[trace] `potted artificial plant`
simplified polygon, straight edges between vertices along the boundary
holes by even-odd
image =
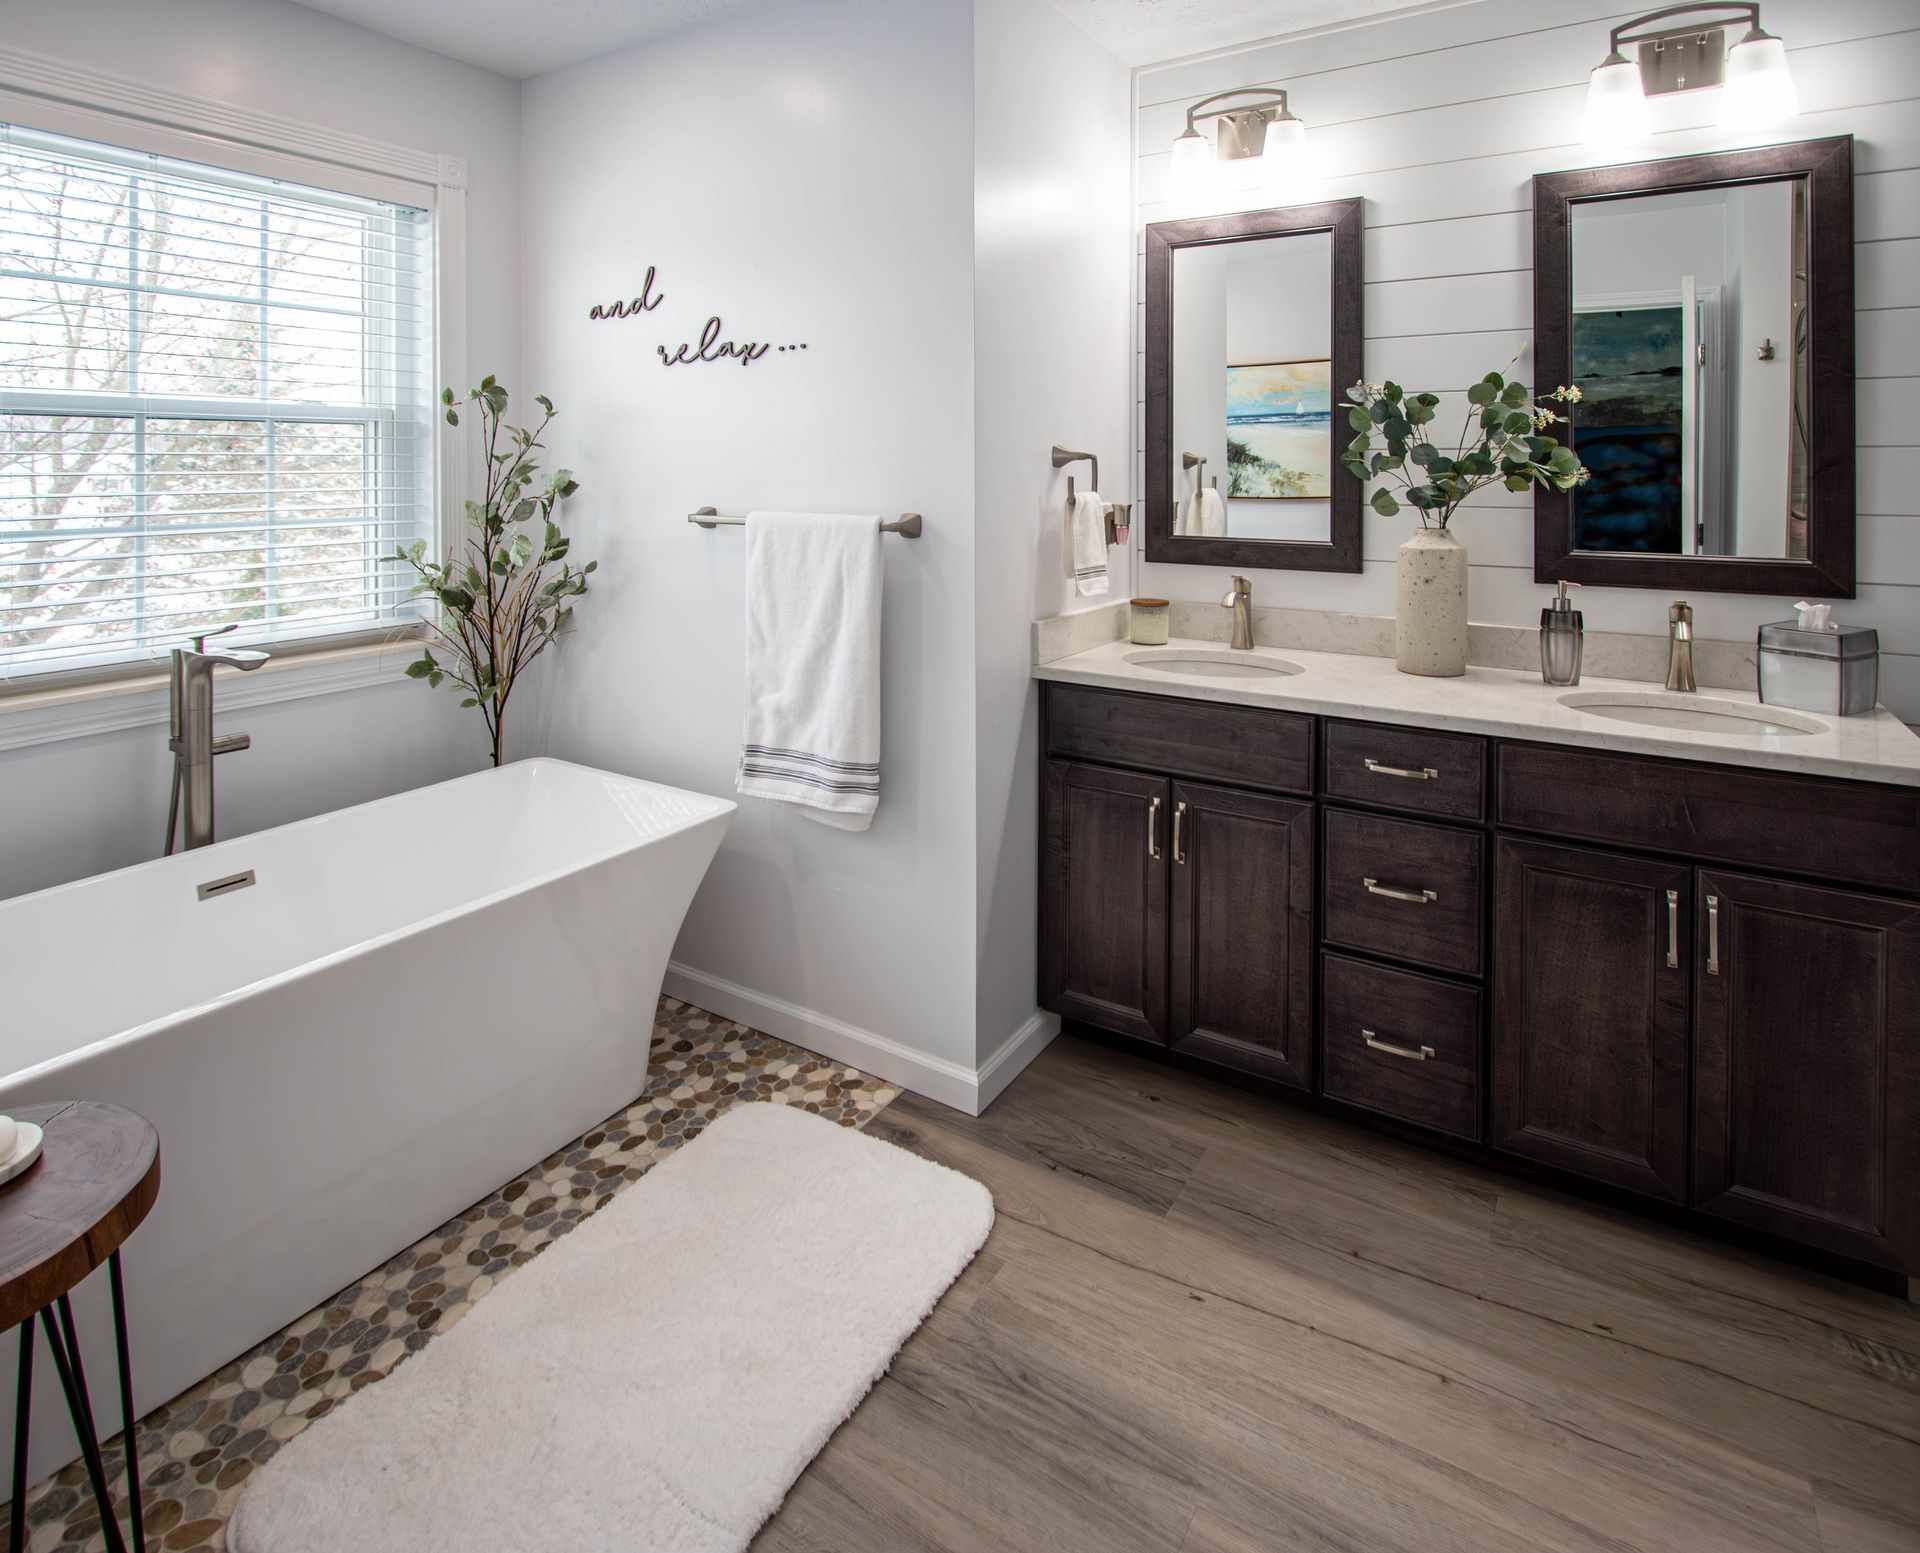
[[[539,438],[556,414],[551,400],[535,395],[544,417],[532,431],[505,422],[509,394],[490,374],[465,398],[480,405],[485,494],[464,504],[469,536],[460,552],[440,561],[429,559],[425,540],[396,551],[393,560],[411,567],[419,576],[412,593],[432,596],[440,607],[427,621],[422,656],[407,667],[407,675],[437,687],[444,682],[465,693],[460,705],[479,709],[488,733],[493,766],[501,765],[505,715],[520,673],[571,623],[573,598],[584,594],[596,561],[577,568],[568,559],[570,544],[553,519],[555,507],[579,488],[569,471],[561,468],[537,483]],[[451,427],[461,424],[451,388],[442,392],[445,419]]]
[[[1565,492],[1590,477],[1571,448],[1545,433],[1553,423],[1568,420],[1559,408],[1580,402],[1579,388],[1560,387],[1536,401],[1524,384],[1492,371],[1467,391],[1467,415],[1453,449],[1443,451],[1431,438],[1439,395],[1406,393],[1397,383],[1356,384],[1347,391],[1349,424],[1356,433],[1340,462],[1357,479],[1379,481],[1370,500],[1374,510],[1386,517],[1400,512],[1402,498],[1419,512],[1422,525],[1398,548],[1396,597],[1396,664],[1403,673],[1453,677],[1465,673],[1468,644],[1468,569],[1466,548],[1451,531],[1452,517],[1472,494],[1496,482],[1515,492],[1540,484]]]

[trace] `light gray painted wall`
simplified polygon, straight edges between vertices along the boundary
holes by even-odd
[[[782,509],[924,514],[924,539],[885,539],[882,795],[872,830],[850,835],[758,801],[743,803],[679,938],[677,962],[739,990],[730,1013],[773,999],[971,1070],[975,1053],[973,150],[972,13],[967,0],[788,0],[526,82],[523,98],[528,369],[559,404],[554,456],[583,472],[570,523],[577,553],[599,558],[598,586],[553,673],[547,748],[556,755],[730,797],[742,731],[744,531],[690,527],[685,514],[705,504],[730,513]],[[730,338],[809,343],[804,355],[772,354],[753,364],[662,365],[655,348],[697,338],[714,313]],[[658,310],[615,322],[588,320],[589,305],[638,293],[648,265],[657,266]]]
[[[168,88],[465,159],[468,164],[469,360],[475,370],[518,383],[519,204],[518,83],[279,0],[7,0],[1,33],[8,44]],[[221,719],[219,732],[250,732],[254,748],[223,760],[218,774],[221,835],[238,835],[458,775],[487,759],[475,717],[418,685],[400,682],[247,710]],[[157,725],[0,753],[0,895],[13,895],[139,862],[159,854],[170,777],[164,726]]]
[[[1038,795],[1037,690],[1031,678],[1030,620],[1062,612],[1072,592],[1063,557],[1065,475],[1052,470],[1047,452],[1055,440],[1099,454],[1103,478],[1125,486],[1129,464],[1129,71],[1050,6],[1026,0],[974,0],[975,78],[975,677],[977,745],[979,1059],[983,1062],[1036,1011]],[[1127,551],[1110,550],[1111,598],[1128,597]]]
[[[1195,208],[1167,199],[1168,150],[1189,101],[1231,86],[1284,83],[1326,166],[1322,197],[1366,197],[1366,375],[1456,396],[1529,344],[1531,330],[1530,175],[1613,160],[1578,143],[1587,74],[1605,52],[1607,28],[1622,12],[1604,0],[1487,0],[1468,5],[1140,71],[1137,77],[1137,217],[1143,223],[1256,204],[1248,198]],[[1781,132],[1740,140],[1713,127],[1710,101],[1655,101],[1651,157],[1845,133],[1856,135],[1859,597],[1837,604],[1838,618],[1878,627],[1883,650],[1881,699],[1909,722],[1920,723],[1920,307],[1920,15],[1910,0],[1767,0],[1767,26],[1787,42],[1804,112]],[[1476,499],[1457,521],[1472,558],[1471,611],[1474,621],[1531,626],[1547,591],[1531,579],[1531,499],[1493,491]],[[1266,571],[1254,574],[1256,603],[1380,614],[1393,612],[1393,558],[1408,521],[1368,515],[1361,575]],[[1661,634],[1669,596],[1659,591],[1585,588],[1580,600],[1592,629]],[[1693,595],[1701,636],[1749,640],[1760,623],[1786,617],[1791,599]],[[1219,596],[1217,569],[1140,564],[1139,589],[1189,600]],[[1135,451],[1141,446],[1144,412],[1137,355]]]

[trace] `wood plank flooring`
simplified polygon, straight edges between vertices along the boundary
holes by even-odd
[[[1455,1553],[1894,1553],[1920,1553],[1920,1308],[1569,1199],[1102,1047],[1063,1036],[979,1119],[910,1096],[894,1102],[868,1130],[986,1182],[998,1218],[988,1245],[754,1542],[757,1553]]]

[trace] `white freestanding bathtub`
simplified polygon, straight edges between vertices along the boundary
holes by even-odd
[[[645,1088],[654,1011],[671,945],[735,808],[731,802],[555,761],[531,760],[0,903],[0,1114],[28,1104],[82,1098],[120,1103],[147,1116],[161,1135],[158,1204],[124,1249],[136,1406],[144,1413],[307,1311],[638,1096]],[[119,1430],[105,1273],[95,1273],[74,1298],[101,1436]],[[44,1350],[35,1376],[34,1478],[78,1455]],[[0,1342],[0,1461],[11,1460],[15,1342]],[[255,882],[201,899],[198,886],[252,870]]]

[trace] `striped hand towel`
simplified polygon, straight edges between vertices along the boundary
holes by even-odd
[[[1074,495],[1069,515],[1071,569],[1078,595],[1085,597],[1100,596],[1109,592],[1105,505],[1097,492],[1089,490]]]
[[[871,825],[879,795],[882,566],[879,517],[755,511],[746,522],[746,698],[743,746],[736,785],[739,794],[765,799],[837,828],[862,832]]]

